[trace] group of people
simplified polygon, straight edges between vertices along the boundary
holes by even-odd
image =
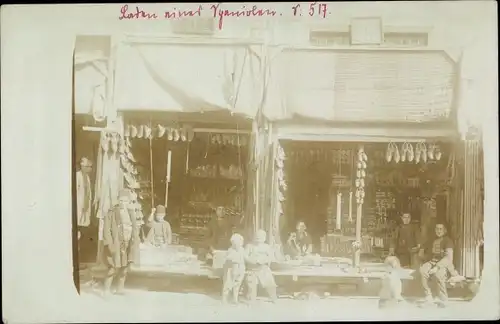
[[[244,281],[246,282],[248,300],[252,302],[256,300],[259,285],[264,288],[273,302],[277,301],[276,284],[270,266],[271,263],[274,258],[274,252],[270,245],[266,243],[266,239],[267,233],[263,230],[258,230],[253,240],[245,246],[243,236],[237,233],[233,234],[230,239],[231,247],[227,250],[226,258],[223,269],[224,273],[223,278],[222,299],[225,304],[231,295],[233,303],[238,303],[238,300],[241,287]]]
[[[456,283],[466,279],[458,273],[453,264],[453,241],[447,234],[447,229],[444,222],[436,222],[433,237],[423,242],[419,236],[419,229],[414,226],[411,222],[411,215],[405,212],[401,217],[401,225],[397,227],[389,252],[390,255],[386,259],[385,263],[389,266],[390,270],[387,276],[384,280],[380,294],[381,302],[380,306],[384,307],[388,305],[396,304],[404,299],[401,296],[401,281],[398,272],[399,268],[404,267],[410,267],[418,270],[421,284],[425,294],[425,304],[434,304],[434,299],[429,282],[431,278],[435,279],[438,288],[437,299],[438,306],[444,307],[448,299],[447,286],[447,282]]]
[[[133,193],[126,189],[122,189],[118,195],[118,204],[111,209],[103,218],[103,233],[104,259],[108,269],[104,282],[104,296],[109,295],[114,281],[116,281],[116,287],[115,294],[123,294],[125,281],[131,265],[139,263],[139,244],[142,242],[153,246],[162,247],[166,246],[172,242],[172,231],[169,223],[164,219],[166,215],[166,211],[164,206],[160,205],[153,209],[148,219],[146,225],[150,228],[146,236],[141,235],[142,229],[142,213],[139,208]]]
[[[419,236],[419,230],[411,222],[411,215],[405,212],[401,217],[401,224],[396,230],[386,262],[390,269],[384,281],[380,293],[381,308],[404,300],[401,296],[401,282],[398,276],[398,268],[403,267],[411,267],[418,270],[421,284],[425,294],[427,303],[435,303],[430,285],[428,280],[435,277],[438,287],[438,305],[445,306],[448,297],[447,290],[447,282],[457,283],[466,279],[453,267],[453,241],[447,234],[447,229],[444,223],[438,221],[435,225],[433,238],[423,242]],[[112,283],[117,280],[116,294],[123,293],[126,277],[131,265],[138,262],[139,243],[143,242],[158,247],[165,246],[172,243],[172,231],[169,223],[165,220],[166,208],[160,205],[153,209],[145,224],[149,227],[148,235],[142,235],[143,218],[141,209],[134,194],[128,190],[124,189],[118,193],[118,203],[103,218],[103,240],[105,260],[108,269],[104,282],[104,295],[110,294]],[[262,230],[257,231],[252,242],[245,245],[243,236],[233,230],[228,232],[227,226],[223,226],[224,220],[223,210],[218,209],[211,225],[211,240],[210,247],[212,251],[230,243],[224,267],[222,298],[225,303],[231,294],[233,302],[237,303],[241,286],[245,280],[249,301],[256,300],[258,285],[264,287],[273,302],[277,299],[275,282],[270,266],[275,256],[275,251],[266,242],[266,232]],[[81,162],[81,170],[77,175],[77,212],[79,230],[89,225],[90,219],[90,181],[88,175],[93,164],[85,157]],[[290,233],[283,250],[284,254],[288,258],[297,258],[312,253],[312,241],[303,222],[298,222],[295,232]],[[230,238],[227,243],[228,233]]]

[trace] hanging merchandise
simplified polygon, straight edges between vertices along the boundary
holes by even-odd
[[[399,163],[401,159],[400,153],[398,148],[396,144],[393,143],[394,155],[394,161],[397,163]]]
[[[416,148],[415,161],[416,164],[420,163],[421,157],[421,144],[420,142],[416,144]]]
[[[408,154],[407,158],[409,162],[413,162],[413,161],[415,157],[414,148],[413,150],[413,145],[411,143],[407,143],[407,147],[408,149],[407,154]]]
[[[144,125],[141,125],[138,127],[137,138],[139,138],[139,139],[144,137]]]
[[[109,149],[110,142],[108,134],[106,133],[105,135],[101,137],[101,147],[103,151],[107,153]]]
[[[426,163],[428,159],[427,152],[427,148],[425,143],[423,141],[421,144],[421,160],[425,163]]]
[[[402,162],[406,162],[407,159],[409,162],[409,143],[405,142],[404,142],[402,146],[401,152],[401,160]]]
[[[435,145],[435,148],[434,153],[435,159],[439,161],[441,159],[442,155],[442,153],[440,147],[437,145]]]
[[[287,189],[287,185],[285,180],[284,169],[284,161],[286,158],[284,150],[282,146],[278,144],[277,152],[275,160],[275,165],[277,169],[278,189],[278,203],[277,209],[280,215],[284,214],[283,213],[283,203],[285,199],[285,193]]]
[[[386,160],[389,164],[392,160],[394,152],[393,151],[392,143],[393,142],[389,143],[386,151]]]
[[[364,200],[364,191],[365,183],[364,179],[366,175],[366,171],[365,170],[367,166],[367,163],[366,163],[368,159],[363,147],[364,146],[361,146],[358,151],[358,162],[357,164],[358,168],[356,172],[357,179],[355,180],[356,192],[356,200],[357,204],[363,204]]]
[[[435,156],[434,154],[435,148],[435,144],[430,144],[427,151],[427,155],[429,160],[434,160]]]
[[[130,127],[130,137],[132,138],[136,138],[138,134],[138,130],[137,127],[136,127],[132,125]]]
[[[157,135],[159,138],[163,137],[166,132],[166,128],[163,126],[158,124],[156,128],[157,130]]]
[[[144,126],[144,137],[147,139],[152,139],[152,130],[150,126]]]

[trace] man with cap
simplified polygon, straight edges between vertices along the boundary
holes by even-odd
[[[139,249],[138,250],[139,239],[135,213],[133,209],[130,205],[130,192],[125,189],[121,189],[118,198],[119,202],[107,214],[104,218],[104,223],[103,238],[105,258],[108,269],[104,284],[104,294],[108,295],[114,280],[117,279],[117,285],[116,294],[123,294],[126,277],[131,264],[137,262]]]
[[[77,224],[79,231],[79,236],[81,236],[81,232],[82,228],[87,228],[90,224],[91,206],[91,202],[92,196],[90,174],[92,170],[92,162],[88,158],[84,157],[80,159],[80,170],[76,174],[76,187],[77,203]]]
[[[157,247],[162,247],[168,245],[172,243],[172,232],[170,224],[164,219],[166,215],[166,208],[162,205],[158,205],[157,207],[152,209],[151,214],[148,220],[148,224],[147,224],[150,229],[148,233],[145,242]]]

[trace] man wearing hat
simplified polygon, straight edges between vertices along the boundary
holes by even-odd
[[[130,192],[125,189],[119,191],[118,201],[119,201],[107,214],[104,218],[103,240],[104,246],[105,259],[108,269],[104,284],[104,294],[108,295],[114,280],[117,279],[117,285],[116,294],[123,294],[126,277],[131,264],[137,262],[139,249],[138,247],[139,241],[138,230],[135,213],[130,204]]]

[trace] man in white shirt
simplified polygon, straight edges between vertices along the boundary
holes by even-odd
[[[79,238],[81,235],[81,231],[82,227],[86,228],[90,225],[91,209],[91,204],[92,194],[91,185],[90,174],[92,170],[92,162],[88,158],[84,157],[80,161],[80,170],[76,174],[76,184],[77,206],[77,224],[79,231]]]

